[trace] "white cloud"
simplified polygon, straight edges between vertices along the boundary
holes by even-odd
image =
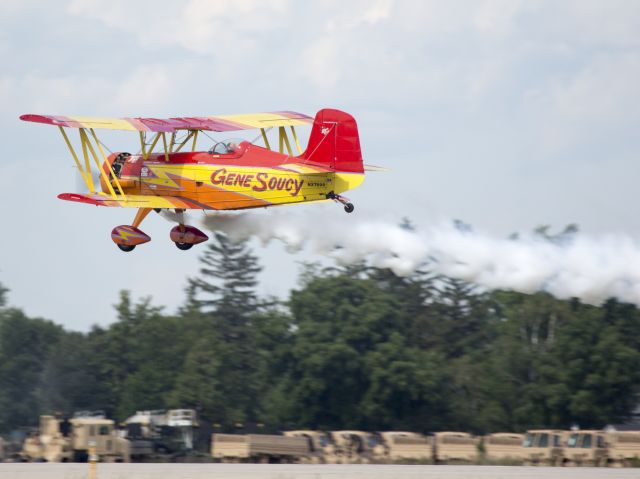
[[[117,86],[115,96],[115,106],[118,111],[128,112],[129,115],[139,115],[138,111],[149,110],[172,94],[172,81],[164,65],[152,64],[154,65],[141,65],[127,75]]]
[[[366,22],[373,25],[390,17],[391,11],[394,4],[393,0],[378,0],[369,8],[365,11],[363,17]]]
[[[553,100],[557,106],[556,113],[564,117],[576,120],[582,119],[597,120],[607,123],[614,121],[627,119],[628,115],[637,116],[640,111],[640,92],[637,81],[640,76],[640,54],[634,54],[610,55],[597,57],[583,69],[573,76],[564,84],[556,85],[552,92]]]
[[[257,0],[191,0],[187,2],[174,2],[162,4],[152,1],[130,2],[126,0],[74,0],[69,7],[69,12],[75,15],[96,19],[111,28],[125,32],[138,40],[142,46],[159,48],[176,45],[197,53],[209,54],[224,60],[232,60],[237,56],[251,53],[262,46],[259,38],[277,29],[287,18],[288,0],[261,1]]]
[[[619,135],[635,134],[635,127],[640,119],[640,91],[637,86],[640,75],[640,53],[623,53],[615,55],[598,55],[578,71],[552,78],[548,83],[527,93],[525,106],[539,123],[542,142],[547,151],[558,153],[579,144],[591,144],[595,142],[608,142]]]
[[[535,19],[539,22],[539,31],[550,41],[561,41],[576,46],[619,48],[640,47],[640,38],[637,33],[640,29],[640,3],[633,0],[612,0],[605,2],[598,0],[572,0],[563,2],[539,2],[537,10],[539,14]]]
[[[10,97],[11,97],[12,85],[13,82],[12,79],[6,76],[2,76],[0,79],[0,103],[8,102]]]
[[[173,90],[172,80],[165,66],[154,64],[147,65],[143,64],[129,72],[112,78],[74,74],[50,77],[41,75],[29,74],[19,79],[4,78],[0,80],[0,98],[9,96],[6,92],[10,91],[12,98],[8,99],[13,105],[20,104],[22,108],[34,112],[54,114],[83,115],[118,115],[122,116],[134,114],[139,115],[145,111],[154,110],[157,104],[165,102]]]
[[[521,0],[486,0],[478,4],[478,9],[474,14],[472,20],[472,24],[480,31],[486,34],[500,36],[505,36],[513,33],[516,27],[514,23],[518,15],[521,15],[526,7],[528,3]]]
[[[320,90],[333,90],[338,86],[342,73],[342,65],[339,59],[339,54],[340,47],[337,41],[331,38],[323,38],[313,43],[307,48],[302,53],[300,61],[303,68],[303,78],[314,87]]]

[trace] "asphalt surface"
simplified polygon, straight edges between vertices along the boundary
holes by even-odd
[[[413,466],[371,465],[284,465],[240,464],[98,464],[96,479],[249,479],[257,478],[266,479],[413,479],[423,478],[432,479],[484,479],[555,478],[564,479],[629,478],[640,479],[640,469],[588,468],[561,468],[506,466],[433,466],[429,465]],[[0,467],[0,479],[85,479],[89,477],[87,464],[34,464],[2,463]]]

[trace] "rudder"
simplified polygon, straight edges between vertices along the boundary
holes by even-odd
[[[347,172],[364,173],[363,163],[356,120],[350,115],[342,111],[333,109],[322,109],[316,114],[306,150],[300,157],[304,163],[330,168],[338,172]]]

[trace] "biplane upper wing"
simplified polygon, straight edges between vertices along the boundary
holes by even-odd
[[[198,117],[177,117],[165,119],[139,117],[123,118],[76,117],[30,114],[21,115],[20,120],[46,124],[63,127],[76,128],[104,129],[149,132],[167,132],[172,133],[178,130],[201,130],[221,132],[254,129],[264,129],[272,127],[307,125],[313,122],[313,118],[301,113],[285,111],[278,112]]]

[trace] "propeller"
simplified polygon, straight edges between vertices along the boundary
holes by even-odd
[[[75,187],[75,191],[79,193],[82,192],[87,192],[88,188],[82,175],[78,168],[74,166],[75,173],[74,177]],[[101,189],[100,184],[100,172],[93,167],[89,173],[93,181],[94,187],[97,191]]]

